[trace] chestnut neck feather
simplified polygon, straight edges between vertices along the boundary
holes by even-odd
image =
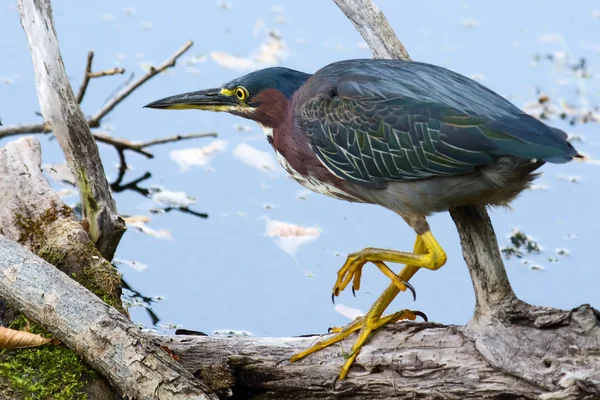
[[[251,117],[263,126],[274,129],[287,120],[288,113],[291,112],[290,105],[291,101],[278,90],[269,88],[271,89],[266,89],[255,96],[253,100],[258,106]]]

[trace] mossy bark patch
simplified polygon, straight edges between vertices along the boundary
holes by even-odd
[[[0,350],[0,380],[10,383],[10,389],[14,393],[13,397],[29,400],[43,400],[47,399],[64,400],[82,400],[88,398],[85,389],[88,382],[96,379],[97,373],[78,357],[76,353],[63,345],[57,346],[46,345],[41,347],[16,350]],[[20,316],[9,327],[24,330],[48,336],[48,334],[44,329],[28,321],[24,316]]]

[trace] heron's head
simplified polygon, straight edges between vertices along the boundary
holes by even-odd
[[[157,100],[145,106],[149,108],[175,110],[195,109],[229,113],[256,121],[266,127],[275,128],[281,123],[287,114],[292,96],[306,81],[311,75],[298,71],[281,67],[272,67],[253,72],[233,80],[220,87],[181,94]]]

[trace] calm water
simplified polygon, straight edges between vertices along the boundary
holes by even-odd
[[[54,0],[54,11],[64,62],[75,87],[79,86],[88,50],[95,50],[95,70],[123,66],[128,74],[92,81],[83,104],[85,114],[93,114],[132,71],[139,76],[148,63],[160,63],[190,38],[196,43],[175,68],[145,84],[106,118],[102,129],[129,140],[144,140],[177,134],[215,131],[225,143],[208,164],[183,171],[170,157],[171,151],[208,146],[212,139],[200,139],[152,148],[155,160],[128,153],[130,167],[125,183],[150,171],[153,176],[140,186],[157,185],[171,191],[182,191],[197,198],[191,209],[209,214],[207,220],[183,213],[148,214],[156,204],[132,190],[115,195],[121,213],[150,216],[149,228],[170,231],[173,240],[159,239],[131,229],[126,233],[116,254],[119,259],[134,260],[147,266],[142,272],[121,264],[126,282],[146,296],[164,296],[163,302],[152,305],[162,324],[173,324],[208,332],[218,329],[246,330],[258,335],[290,335],[325,331],[328,326],[345,324],[349,319],[335,310],[329,298],[337,271],[347,253],[369,246],[411,250],[415,234],[400,218],[381,208],[338,201],[315,194],[303,195],[304,189],[289,179],[278,165],[271,171],[247,165],[234,155],[242,142],[264,152],[272,151],[255,124],[227,115],[189,111],[171,112],[142,109],[143,104],[168,95],[216,86],[243,73],[218,65],[209,54],[219,50],[247,58],[263,43],[269,29],[278,31],[286,45],[282,65],[310,72],[334,60],[371,56],[357,33],[332,2],[312,0],[300,2],[232,1],[223,6],[213,1],[182,1],[170,3],[153,0],[105,1],[101,2]],[[600,6],[592,0],[574,2],[508,1],[488,5],[459,1],[418,2],[378,0],[414,59],[442,65],[478,79],[520,106],[535,99],[535,89],[540,86],[552,99],[562,98],[577,105],[576,87],[584,88],[589,104],[598,104],[600,61]],[[507,270],[517,295],[528,302],[566,308],[587,302],[600,307],[598,241],[600,166],[571,163],[563,166],[547,165],[539,182],[548,190],[527,191],[513,205],[514,210],[493,210],[492,218],[502,246],[512,228],[519,227],[545,247],[541,255],[524,257],[545,268],[537,272],[516,258],[507,262]],[[429,219],[434,233],[448,254],[448,264],[437,272],[421,271],[412,282],[419,296],[415,304],[405,293],[394,302],[393,309],[409,307],[425,311],[433,321],[464,324],[472,314],[475,299],[455,229],[449,216],[442,213]],[[14,4],[5,1],[0,7],[0,116],[4,125],[36,121],[38,106],[29,53]],[[290,241],[282,243],[265,234],[268,219],[320,228],[319,238],[299,245],[294,257],[290,253]],[[337,299],[340,304],[365,311],[389,282],[378,272],[367,265],[356,299],[348,292]],[[599,158],[598,124],[569,126],[558,120],[554,125],[585,138],[585,143],[575,143],[583,152]],[[585,56],[592,78],[579,82],[571,71],[548,61],[533,62],[536,54],[561,56],[567,54],[571,62]],[[41,135],[44,163],[62,163],[62,156],[56,143]],[[115,178],[118,160],[112,148],[99,145],[108,177]],[[148,314],[140,307],[131,310],[135,321],[151,327]],[[570,256],[556,256],[555,248],[568,248]],[[235,124],[249,125],[250,131],[236,129]],[[574,184],[564,177],[578,176]],[[64,200],[70,204],[77,200],[72,196]]]

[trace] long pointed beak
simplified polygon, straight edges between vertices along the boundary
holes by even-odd
[[[239,107],[239,104],[235,98],[221,93],[221,89],[215,88],[199,91],[186,93],[168,97],[155,101],[144,106],[146,108],[177,110],[188,109],[195,109],[215,111],[231,111]]]

